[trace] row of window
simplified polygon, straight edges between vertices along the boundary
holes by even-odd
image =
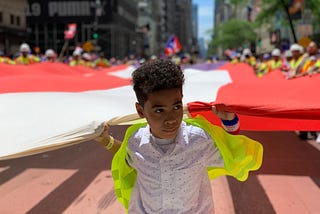
[[[20,17],[12,14],[10,14],[10,24],[13,25],[19,26],[21,25],[21,21]],[[0,23],[3,23],[4,22],[3,13],[4,12],[0,12]]]

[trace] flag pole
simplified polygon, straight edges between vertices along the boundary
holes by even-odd
[[[66,49],[67,48],[69,39],[65,39],[65,41],[61,51],[59,55],[58,61],[60,61],[61,63],[62,59],[62,58]]]

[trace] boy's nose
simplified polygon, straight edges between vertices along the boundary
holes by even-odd
[[[176,120],[174,119],[168,119],[170,120],[166,120],[165,123],[167,125],[171,125],[176,123]]]

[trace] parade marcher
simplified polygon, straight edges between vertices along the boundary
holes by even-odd
[[[15,64],[14,60],[13,60],[10,58],[6,56],[5,55],[1,50],[0,52],[0,63],[10,64],[12,64],[10,65]]]
[[[232,64],[234,65],[240,62],[241,54],[240,53],[236,53],[232,55],[231,58],[232,58],[231,63]]]
[[[283,62],[282,65],[281,70],[284,72],[288,72],[290,69],[290,65],[292,58],[292,54],[290,50],[286,50],[284,54]]]
[[[251,50],[247,48],[245,49],[244,49],[242,54],[243,58],[243,62],[244,62],[250,65],[250,66],[255,67],[256,65],[256,59],[252,54]]]
[[[38,62],[42,61],[45,56],[44,57],[41,53],[41,51],[40,47],[36,46],[33,48],[34,52],[34,57],[37,62]]]
[[[269,71],[270,71],[281,68],[282,67],[281,52],[278,48],[277,48],[273,50],[271,54],[272,58],[269,62],[268,65],[270,67]]]
[[[307,74],[311,77],[313,74],[320,73],[320,57],[316,59],[316,57],[314,57],[314,60],[316,60],[315,64],[312,66],[307,70]]]
[[[287,78],[289,79],[293,78],[298,74],[300,73],[304,65],[304,64],[308,57],[305,55],[304,54],[303,47],[297,44],[292,44],[290,48],[290,50],[292,54],[292,59],[290,63],[290,71],[289,69]]]
[[[310,43],[307,48],[307,56],[306,62],[305,62],[303,67],[299,75],[300,76],[304,76],[312,73],[317,70],[318,70],[319,64],[318,62],[320,58],[319,56],[318,47],[316,43],[312,41]]]
[[[109,126],[105,123],[101,135],[94,139],[112,153],[116,153],[112,161],[112,169],[116,195],[129,213],[188,213],[196,211],[198,213],[214,213],[211,185],[209,178],[215,178],[218,174],[208,174],[214,170],[233,176],[240,180],[245,179],[242,173],[245,168],[246,174],[255,167],[260,168],[262,155],[257,155],[253,162],[248,161],[248,149],[261,151],[262,147],[259,143],[241,135],[230,135],[221,128],[213,125],[203,118],[195,118],[183,121],[182,89],[184,81],[184,76],[181,68],[169,60],[151,60],[141,66],[132,73],[133,88],[137,98],[136,109],[139,116],[146,119],[147,123],[137,124],[129,127],[122,143],[108,134]],[[231,132],[239,129],[239,123],[237,115],[233,113],[218,111],[215,107],[211,110],[220,117],[225,127],[229,127]],[[231,153],[228,149],[231,144],[238,146],[240,142],[241,137],[241,157],[236,156],[229,159]],[[217,139],[218,133],[228,135],[230,142],[223,137]],[[231,160],[232,166],[229,171],[225,166],[229,166]]]
[[[85,52],[85,53],[82,54],[82,58],[84,63],[83,62],[83,66],[90,68],[93,68],[94,66],[93,62],[91,60],[91,56],[90,54]]]
[[[258,63],[257,64],[255,68],[255,72],[258,77],[260,77],[268,73],[270,71],[268,71],[270,67],[269,68],[268,63],[270,59],[270,55],[269,53],[265,53],[264,55],[263,53],[262,61]]]
[[[43,62],[56,62],[57,55],[53,49],[47,49],[45,53],[45,58],[44,56]]]
[[[40,62],[40,59],[36,57],[32,54],[31,55],[31,51],[30,46],[26,43],[24,43],[20,45],[20,51],[21,55],[14,60],[15,62],[15,64],[22,64],[27,65],[35,63]]]
[[[73,58],[70,60],[69,65],[72,66],[84,65],[84,62],[81,57],[81,51],[77,50],[76,49],[73,53]]]
[[[94,64],[93,62],[95,68],[105,68],[110,67],[109,61],[106,59],[103,52],[102,51],[99,55],[99,56],[94,62]]]
[[[138,59],[137,61],[135,54],[134,56],[134,54],[130,54],[129,57],[128,62],[127,60],[126,64],[131,65],[139,65]]]

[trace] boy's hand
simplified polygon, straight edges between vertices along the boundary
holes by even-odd
[[[109,130],[109,125],[107,123],[103,123],[105,124],[102,124],[98,127],[97,128],[98,132],[101,132],[101,134],[97,137],[94,139],[98,142],[103,146],[105,147],[108,143],[110,139]],[[101,129],[103,130],[100,130]]]
[[[214,114],[218,116],[220,119],[225,120],[233,120],[235,117],[235,113],[232,112],[220,111],[215,107],[217,106],[212,106],[212,110]]]

